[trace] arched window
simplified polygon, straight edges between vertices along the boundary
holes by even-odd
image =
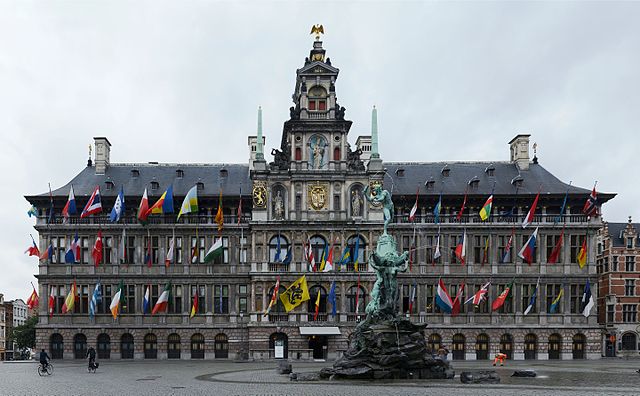
[[[148,333],[144,338],[144,359],[157,359],[157,336],[152,333]]]
[[[229,348],[227,335],[223,333],[220,333],[215,336],[214,344],[215,358],[218,359],[224,358],[224,359],[228,358],[228,350]]]
[[[333,160],[336,161],[340,161],[341,159],[341,152],[340,147],[335,147],[334,149],[333,156]]]
[[[288,359],[288,336],[284,333],[280,332],[276,332],[271,334],[269,338],[269,349],[275,352],[276,347],[283,347],[284,354],[283,358]]]
[[[109,335],[105,333],[101,333],[97,338],[97,353],[98,359],[110,359],[110,339]]]
[[[311,248],[314,258],[316,264],[316,268],[319,268],[320,263],[326,247],[328,249],[326,241],[321,235],[315,235],[310,238],[310,242]]]
[[[296,147],[295,150],[295,161],[301,161],[302,159],[302,149],[300,147]]]
[[[273,263],[282,262],[286,257],[287,251],[289,247],[289,242],[284,236],[280,235],[276,235],[270,239],[269,244],[269,261]]]
[[[178,333],[173,333],[168,336],[167,349],[167,359],[180,359],[181,352],[180,337]]]
[[[636,340],[637,338],[635,333],[631,332],[627,332],[622,335],[621,342],[621,350],[636,350]]]
[[[355,313],[360,315],[364,314],[367,303],[367,292],[365,288],[361,286],[359,288],[355,285],[349,288],[346,296],[347,298],[348,312]]]
[[[512,360],[513,356],[513,336],[510,334],[506,333],[501,336],[500,341],[500,352],[506,355],[508,360]]]
[[[319,305],[317,321],[326,321],[327,317],[327,293],[323,286],[317,285],[313,285],[309,290],[309,294],[310,298],[308,301],[307,309],[308,315],[308,321],[314,321],[315,316],[316,304],[318,293],[320,294],[320,301]]]
[[[585,353],[586,339],[585,335],[578,333],[573,336],[572,351],[573,359],[585,359]]]
[[[488,334],[482,333],[477,336],[476,341],[476,360],[487,360],[489,357],[489,342],[490,340]]]
[[[347,239],[347,245],[349,248],[349,254],[350,256],[349,263],[347,263],[347,271],[366,271],[367,269],[366,265],[367,259],[366,260],[367,245],[366,240],[360,235],[353,235]],[[356,268],[356,261],[358,264],[358,268]]]
[[[121,338],[121,343],[120,347],[121,351],[121,359],[134,359],[134,339],[132,335],[128,333],[124,333]]]
[[[86,357],[87,351],[87,339],[85,335],[81,333],[74,335],[74,358],[77,359],[83,359]]]
[[[456,360],[464,360],[465,358],[465,343],[466,339],[464,335],[459,333],[453,336],[453,359]]]
[[[530,333],[525,336],[524,341],[525,341],[524,346],[524,356],[525,360],[535,360],[537,351],[537,337],[534,333]]]
[[[560,359],[560,354],[562,347],[562,338],[559,334],[555,333],[549,336],[548,341],[548,358],[551,360],[556,360]]]
[[[319,86],[315,86],[308,90],[308,97],[309,101],[308,110],[313,111],[326,111],[327,107],[327,102],[326,100],[327,96],[327,92],[323,87]]]
[[[436,355],[441,346],[442,339],[440,335],[436,333],[433,333],[429,335],[428,340],[428,346],[430,347],[432,355]]]
[[[191,359],[204,359],[205,345],[204,336],[199,333],[194,333],[191,338]]]
[[[50,350],[52,359],[63,359],[63,336],[58,333],[53,333],[50,338]]]

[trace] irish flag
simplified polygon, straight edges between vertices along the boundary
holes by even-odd
[[[222,238],[218,238],[213,244],[206,254],[204,259],[205,263],[209,263],[222,254],[223,250],[223,245]]]
[[[197,186],[193,186],[188,192],[185,197],[178,215],[177,218],[179,220],[181,215],[189,213],[197,213],[198,211],[197,188]]]
[[[489,217],[491,213],[492,204],[493,200],[493,194],[491,194],[481,209],[479,213],[482,221],[486,221]]]
[[[112,301],[110,305],[110,310],[114,319],[118,318],[120,302],[122,297],[123,282],[121,280],[120,285],[118,290],[112,298]]]
[[[165,285],[165,288],[160,296],[157,301],[152,311],[152,314],[155,314],[161,311],[166,312],[169,300],[171,287],[171,283],[170,282]]]

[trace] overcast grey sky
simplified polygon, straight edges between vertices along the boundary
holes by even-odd
[[[23,195],[45,192],[49,181],[54,189],[66,183],[86,165],[87,147],[95,136],[106,135],[112,143],[111,162],[247,162],[247,135],[255,134],[257,106],[263,105],[267,152],[277,145],[291,102],[296,69],[302,66],[314,39],[308,34],[312,23],[323,23],[325,30],[324,45],[333,65],[341,69],[336,92],[353,125],[350,141],[369,132],[371,106],[378,105],[381,155],[387,161],[509,160],[508,141],[518,133],[530,133],[537,144],[540,163],[565,182],[590,189],[596,179],[600,190],[620,194],[603,208],[607,221],[625,221],[630,214],[640,222],[640,193],[635,175],[640,117],[640,3],[476,2],[242,2],[0,1],[0,163],[2,170],[0,249],[0,292],[9,298],[27,299],[38,261],[23,254],[34,232]]]

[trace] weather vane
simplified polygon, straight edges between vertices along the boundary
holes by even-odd
[[[319,41],[320,37],[321,34],[325,34],[324,33],[323,25],[319,24],[317,24],[312,26],[310,34],[315,34],[316,36],[316,41]]]
[[[92,146],[90,145],[88,145],[89,154],[89,158],[91,158],[92,148]]]

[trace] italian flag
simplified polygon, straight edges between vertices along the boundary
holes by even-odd
[[[489,196],[489,197],[481,209],[479,213],[482,221],[484,221],[488,219],[491,213],[492,204],[493,198],[493,194]]]
[[[508,296],[513,284],[513,282],[508,285],[505,288],[499,296],[493,301],[492,306],[492,310],[495,311],[499,309],[499,308],[503,306]]]
[[[218,238],[213,244],[206,254],[204,259],[205,263],[208,263],[212,261],[216,258],[222,253],[223,249],[223,245],[222,238]]]
[[[110,310],[114,319],[116,319],[119,313],[119,309],[120,303],[122,296],[123,283],[121,280],[120,285],[118,290],[112,298],[112,301],[110,305]]]
[[[169,300],[171,287],[171,283],[170,282],[165,285],[165,288],[160,296],[157,301],[152,311],[152,315],[162,311],[166,312]]]

